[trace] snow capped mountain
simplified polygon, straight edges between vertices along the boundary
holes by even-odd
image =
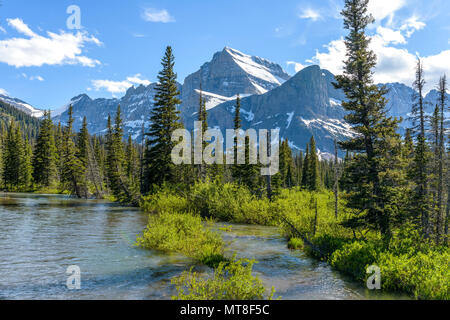
[[[200,87],[207,102],[207,107],[211,109],[224,102],[235,99],[238,94],[242,97],[263,94],[279,86],[291,77],[279,65],[259,57],[251,56],[226,46],[221,52],[215,53],[211,61],[203,64],[199,70],[186,78],[183,85],[182,96],[183,103],[181,108],[184,118],[188,118],[197,112],[198,106]]]
[[[207,62],[195,73],[186,78],[183,85],[179,85],[181,96],[182,104],[179,108],[187,128],[192,128],[194,121],[197,117],[200,90],[202,86],[202,94],[208,110],[212,110],[217,106],[225,102],[234,101],[239,93],[243,97],[265,93],[279,86],[291,77],[279,65],[258,57],[253,57],[227,47],[222,51],[215,54],[211,62]],[[109,113],[113,117],[117,107],[120,103],[125,127],[125,136],[130,136],[139,141],[142,137],[142,125],[148,128],[153,103],[155,83],[148,86],[131,87],[122,99],[97,99],[93,100],[85,94],[75,97],[61,108],[53,113],[55,121],[66,122],[68,117],[67,110],[69,105],[73,105],[74,119],[74,128],[78,130],[81,126],[83,118],[85,115],[89,123],[88,128],[91,134],[101,134],[105,132],[106,126],[106,120]],[[249,112],[246,119],[251,119],[253,115]]]
[[[13,98],[6,95],[1,95],[0,93],[0,100],[22,111],[31,116],[38,118],[42,117],[44,115],[44,111],[35,108],[29,104],[23,101],[16,98]]]
[[[61,121],[62,123],[66,123],[68,119],[68,114],[67,110],[70,105],[73,105],[74,129],[78,131],[81,127],[83,119],[86,115],[88,122],[88,128],[91,134],[101,135],[106,132],[107,119],[110,114],[113,120],[117,109],[120,104],[124,128],[125,137],[131,136],[135,140],[142,140],[142,126],[148,128],[149,124],[150,114],[153,104],[156,83],[148,86],[130,87],[124,96],[120,99],[91,99],[88,95],[84,94],[72,98],[70,102],[60,109],[62,112],[54,117],[55,122]]]
[[[325,158],[334,153],[334,139],[342,140],[350,138],[354,135],[350,125],[343,119],[346,113],[342,106],[345,96],[343,92],[334,88],[335,77],[332,73],[317,66],[310,66],[291,77],[277,64],[261,58],[248,55],[228,47],[214,55],[211,61],[202,65],[199,70],[186,78],[183,85],[179,84],[182,104],[179,108],[186,128],[191,130],[197,117],[200,91],[205,100],[208,113],[208,125],[224,130],[234,127],[235,100],[238,94],[242,97],[241,108],[242,123],[244,128],[265,129],[280,128],[280,138],[287,139],[293,151],[303,150],[313,134],[321,154]],[[129,136],[140,142],[142,138],[142,127],[149,128],[156,83],[147,86],[131,87],[121,99],[92,99],[85,94],[75,97],[55,114],[54,120],[63,122],[67,121],[67,107],[73,105],[76,131],[81,127],[83,116],[87,117],[90,134],[105,134],[108,114],[114,117],[118,104],[121,106],[125,137]],[[411,109],[414,89],[399,83],[390,83],[385,85],[389,91],[386,95],[388,101],[387,105],[390,115],[405,119],[401,125],[403,129],[412,126],[407,120]],[[437,99],[437,93],[434,89],[425,97],[428,115],[432,112]]]
[[[280,138],[289,140],[291,148],[298,151],[304,149],[313,134],[316,138],[318,148],[324,153],[333,153],[333,139],[346,139],[354,135],[350,127],[344,120],[345,112],[341,106],[341,102],[344,98],[344,94],[333,87],[334,77],[329,71],[321,69],[317,66],[311,66],[301,71],[280,86],[262,95],[254,95],[241,99],[241,115],[243,128],[265,129],[280,128]],[[209,111],[208,124],[213,127],[228,128],[233,128],[233,121],[235,114],[235,100],[224,103]]]

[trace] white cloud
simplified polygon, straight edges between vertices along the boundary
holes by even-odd
[[[413,15],[415,16],[413,16],[406,20],[400,28],[400,30],[405,31],[407,39],[411,37],[415,31],[418,31],[424,29],[427,25],[423,22],[419,21],[417,16]]]
[[[145,21],[152,22],[157,22],[166,23],[175,22],[175,18],[171,16],[169,12],[165,9],[160,9],[162,10],[151,8],[145,8],[142,17]]]
[[[1,25],[0,27],[0,31],[5,34],[7,33],[6,29],[4,29]]]
[[[370,0],[368,7],[369,12],[373,15],[376,20],[380,21],[388,17],[392,19],[396,11],[397,11],[406,5],[406,0]]]
[[[306,67],[306,66],[300,63],[293,61],[288,61],[285,63],[289,66],[293,66],[296,73],[297,73]]]
[[[43,77],[39,76],[34,76],[30,77],[30,80],[37,80],[42,82],[45,81]]]
[[[38,75],[36,76],[29,76],[25,73],[21,73],[21,76],[26,79],[29,80],[34,81],[32,80],[37,80],[42,82],[46,80],[42,77]]]
[[[302,12],[297,16],[302,19],[311,19],[312,21],[316,21],[322,18],[322,17],[319,11],[311,8],[305,8],[307,9],[302,9]]]
[[[145,79],[142,79],[140,74],[135,74],[137,75],[127,77],[127,79],[122,81],[102,80],[92,80],[92,84],[95,90],[98,91],[103,89],[113,94],[123,93],[135,84],[148,86],[151,82]],[[92,89],[93,88],[87,88]]]
[[[86,32],[79,32],[75,34],[69,33],[62,31],[58,34],[48,31],[46,36],[42,36],[33,32],[20,18],[15,19],[7,19],[8,25],[29,38],[12,38],[0,41],[0,61],[9,65],[17,67],[27,67],[49,65],[79,64],[83,66],[93,67],[101,63],[100,61],[83,56],[83,49],[86,43],[93,43],[101,46],[101,42],[93,36],[89,36]]]
[[[0,88],[0,94],[2,95],[6,95],[7,97],[8,93],[5,89]]]
[[[136,84],[147,86],[151,84],[151,82],[150,81],[145,79],[141,79],[141,74],[136,74],[136,75],[129,77],[127,77],[127,81],[131,83]]]
[[[372,37],[371,48],[377,56],[377,64],[374,75],[374,79],[376,83],[384,83],[399,82],[411,86],[414,80],[417,55],[410,52],[405,48],[396,48],[391,45],[400,40],[397,33],[394,34],[383,30],[384,35],[377,33]],[[319,64],[323,68],[330,70],[333,74],[341,74],[343,70],[343,62],[346,58],[346,47],[343,39],[339,39],[331,42],[325,46],[326,50],[322,52],[317,51],[313,58],[314,62]],[[434,55],[422,57],[425,75],[427,82],[425,87],[426,91],[434,89],[438,83],[439,77],[445,74],[450,74],[450,50],[446,50]]]
[[[377,29],[377,33],[381,40],[386,44],[391,44],[389,43],[396,44],[407,44],[406,40],[402,34],[401,31],[397,30],[392,30],[392,29],[379,26]]]

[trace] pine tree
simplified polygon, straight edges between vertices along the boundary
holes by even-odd
[[[35,183],[40,187],[48,188],[54,185],[57,175],[57,150],[55,145],[54,128],[50,112],[45,112],[39,131],[33,158],[33,178]],[[60,143],[59,139],[57,143]]]
[[[22,153],[22,145],[20,133],[20,128],[12,119],[9,124],[4,147],[4,162],[3,179],[6,191],[15,191],[19,188],[20,180],[20,168]]]
[[[413,97],[415,101],[412,107],[412,118],[414,126],[413,131],[417,138],[414,161],[410,169],[409,175],[415,183],[414,193],[412,199],[412,205],[413,215],[421,214],[422,233],[427,237],[430,235],[430,226],[429,217],[431,208],[431,204],[429,194],[429,188],[428,184],[429,178],[428,170],[430,158],[430,154],[426,138],[425,109],[425,104],[423,96],[425,83],[422,63],[420,59],[418,59],[416,69],[416,79],[413,85],[416,92]]]
[[[239,138],[235,137],[234,142],[234,162],[231,167],[231,169],[233,180],[240,184],[241,182],[242,184],[242,178],[241,165],[238,164],[238,139]],[[240,114],[241,102],[240,97],[238,94],[236,101],[235,111],[234,124],[234,128],[236,132],[242,129]]]
[[[399,187],[401,180],[398,174],[398,157],[401,153],[401,145],[399,137],[396,132],[398,121],[387,117],[385,108],[386,102],[383,96],[386,92],[385,88],[380,88],[373,82],[373,70],[376,65],[376,56],[369,48],[370,39],[365,32],[367,26],[375,21],[368,11],[368,0],[346,0],[342,14],[344,18],[344,26],[349,32],[345,39],[347,54],[343,75],[337,76],[335,87],[344,91],[347,100],[341,104],[348,113],[346,120],[352,125],[354,130],[358,135],[347,141],[339,143],[342,149],[356,153],[347,169],[351,189],[348,196],[348,206],[360,212],[354,220],[379,231],[386,242],[391,236],[391,227],[394,216],[398,213],[401,194]]]
[[[145,153],[144,193],[149,192],[153,184],[160,185],[165,182],[176,183],[177,169],[172,162],[171,157],[171,153],[175,144],[172,140],[172,135],[175,130],[183,127],[180,120],[180,112],[176,109],[181,102],[179,98],[180,93],[178,89],[176,80],[177,76],[174,70],[174,57],[170,45],[166,50],[165,55],[162,60],[163,70],[159,73],[158,78],[159,82],[156,87],[155,103],[152,111],[151,118],[152,125],[148,134],[148,139]]]
[[[309,144],[307,144],[306,148],[305,157],[303,163],[302,178],[301,183],[301,187],[306,189],[307,188],[309,187],[309,178],[308,180],[309,166],[310,161],[309,159],[310,155],[309,150]]]
[[[440,78],[438,87],[439,91],[438,107],[438,130],[437,159],[437,208],[436,231],[436,243],[441,243],[441,237],[445,231],[444,204],[444,199],[445,185],[444,180],[445,174],[444,170],[445,164],[445,129],[444,125],[445,117],[445,110],[447,99],[447,82],[445,74],[444,76]]]
[[[310,141],[310,153],[308,157],[308,161],[307,182],[307,188],[312,191],[318,191],[320,188],[320,184],[319,163],[319,159],[317,154],[316,143],[314,137],[312,137]]]
[[[32,184],[32,176],[33,172],[32,159],[32,149],[31,142],[30,144],[27,136],[23,142],[23,147],[22,145],[23,150],[21,153],[23,154],[23,158],[21,159],[20,168],[20,185],[22,186],[22,190],[27,191],[31,188]]]
[[[64,129],[63,136],[63,152],[62,156],[63,160],[62,179],[63,187],[67,189],[70,193],[75,194],[79,198],[86,196],[85,185],[85,173],[86,169],[83,164],[77,156],[80,153],[74,141],[76,136],[73,131],[73,109],[70,105],[68,112],[69,117],[67,125]]]

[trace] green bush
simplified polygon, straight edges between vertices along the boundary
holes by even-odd
[[[141,208],[147,212],[155,213],[166,212],[175,213],[188,212],[188,202],[186,198],[175,194],[172,190],[165,189],[161,190],[155,194],[147,196],[142,198],[141,203]]]
[[[352,242],[354,243],[345,244],[342,248],[337,250],[331,255],[330,260],[331,266],[353,277],[358,280],[362,281],[366,279],[366,271],[367,267],[376,263],[380,248],[375,243],[357,242]]]
[[[448,249],[446,252],[430,251],[427,253],[417,252],[414,256],[406,255],[398,256],[390,252],[385,252],[381,254],[377,264],[381,268],[382,282],[382,288],[386,290],[406,292],[413,295],[419,299],[429,299],[450,300],[450,253]]]
[[[302,239],[296,238],[291,238],[288,242],[288,248],[294,250],[303,249],[304,247],[304,243]]]
[[[171,213],[163,211],[161,214],[149,216],[149,221],[147,229],[145,229],[142,236],[137,238],[137,245],[149,249],[153,249],[166,252],[176,252],[181,253],[211,267],[217,266],[221,262],[226,260],[223,255],[224,249],[224,245],[223,241],[219,235],[208,229],[204,225],[201,217],[188,214]]]
[[[260,279],[252,275],[253,264],[256,262],[247,260],[237,260],[234,258],[229,262],[222,262],[217,268],[212,278],[203,278],[198,274],[191,271],[183,273],[184,274],[171,280],[176,287],[178,295],[173,297],[174,300],[255,300],[272,299],[275,292],[274,288],[268,295]]]

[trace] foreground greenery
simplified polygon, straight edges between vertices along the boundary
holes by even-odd
[[[181,253],[196,260],[201,263],[212,267],[216,266],[221,262],[226,260],[224,256],[224,244],[220,236],[204,226],[201,217],[192,215],[188,213],[173,213],[163,212],[160,214],[154,215],[150,215],[148,227],[144,232],[142,236],[137,238],[137,245],[144,248],[153,249],[165,252],[174,252]]]
[[[196,219],[198,228],[202,217],[219,221],[274,226],[278,226],[288,241],[289,247],[293,249],[303,249],[312,256],[327,262],[335,269],[347,274],[364,285],[369,275],[365,273],[368,266],[375,265],[380,266],[382,278],[382,290],[407,293],[419,299],[450,299],[450,249],[446,246],[436,246],[421,236],[417,229],[407,223],[401,228],[393,230],[393,235],[389,243],[384,242],[382,235],[364,226],[355,227],[348,225],[349,218],[354,215],[353,210],[346,207],[345,196],[340,201],[338,219],[334,211],[334,195],[329,191],[312,192],[298,188],[282,190],[272,201],[254,196],[246,187],[209,181],[197,183],[184,193],[174,186],[160,189],[155,195],[144,198],[141,205],[146,211],[154,213],[165,212],[164,216],[173,216],[174,221],[178,219],[180,214],[188,219]],[[177,284],[190,279],[191,294],[214,285],[204,283],[189,272]],[[162,227],[160,231],[152,230],[153,234],[167,234],[166,229]],[[198,255],[202,256],[203,245],[198,245]],[[182,291],[180,297],[193,297],[188,293]],[[199,231],[190,234],[200,233],[199,241],[204,238]],[[150,221],[154,221],[155,217],[151,215]],[[174,239],[171,235],[164,239]],[[173,227],[171,233],[177,230]]]
[[[265,299],[272,300],[275,292],[274,287],[269,294],[266,294],[266,290],[260,279],[252,275],[252,269],[255,261],[243,259],[238,260],[234,257],[230,262],[223,262],[216,268],[212,278],[205,278],[191,270],[172,280],[172,284],[176,286],[178,294],[174,299],[181,300],[263,300]]]

